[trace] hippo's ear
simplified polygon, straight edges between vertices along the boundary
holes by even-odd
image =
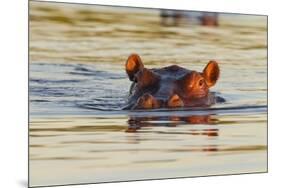
[[[138,71],[143,69],[144,67],[144,66],[139,55],[135,54],[131,54],[128,58],[126,63],[125,65],[126,71],[130,80],[133,81],[134,81],[134,76]]]
[[[216,85],[215,84],[218,79],[220,74],[220,70],[217,62],[212,60],[213,61],[209,61],[209,62],[206,66],[203,71],[203,77],[204,77],[206,82],[208,86],[209,87],[214,86],[212,85]]]

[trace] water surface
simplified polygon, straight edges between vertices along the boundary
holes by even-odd
[[[132,180],[209,175],[263,172],[267,171],[267,26],[266,17],[260,16],[219,14],[220,27],[205,27],[188,20],[178,26],[163,27],[160,23],[159,11],[151,9],[135,9],[36,2],[30,2],[30,63],[29,68],[30,122],[29,127],[30,149],[30,186]],[[147,68],[168,66],[174,64],[200,72],[211,58],[220,62],[221,76],[213,91],[226,99],[225,103],[217,104],[209,108],[176,109],[172,110],[167,109],[143,111],[125,111],[120,108],[125,105],[130,85],[124,70],[124,64],[129,54],[135,52],[140,54]]]

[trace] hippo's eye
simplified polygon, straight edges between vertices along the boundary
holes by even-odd
[[[201,78],[198,83],[198,84],[200,87],[203,86],[204,82],[203,78],[202,80]]]

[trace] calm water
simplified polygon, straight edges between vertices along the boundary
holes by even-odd
[[[30,186],[75,183],[91,183],[96,182],[195,176],[206,175],[263,172],[267,170],[267,39],[266,17],[258,16],[234,15],[219,15],[220,26],[215,28],[197,25],[195,18],[176,27],[165,27],[160,25],[159,11],[64,4],[31,2],[30,13],[30,79],[29,83],[30,107],[30,122],[29,126],[30,144]],[[226,103],[217,104],[209,108],[201,109],[130,111],[120,110],[126,101],[130,84],[124,70],[124,63],[131,52],[139,53],[147,67],[159,67],[175,64],[194,70],[201,71],[210,59],[215,59],[220,62],[221,76],[217,85],[211,89],[226,99]]]

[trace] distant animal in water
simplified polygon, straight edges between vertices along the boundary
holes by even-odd
[[[218,13],[210,12],[191,12],[176,10],[165,10],[163,9],[160,11],[161,23],[164,26],[178,26],[182,23],[191,21],[191,20],[199,22],[200,25],[205,26],[218,26]]]
[[[167,108],[192,107],[200,107],[209,106],[217,102],[217,98],[214,93],[210,92],[209,88],[215,85],[219,78],[220,72],[219,66],[217,62],[213,60],[206,65],[202,72],[195,71],[186,69],[177,65],[173,65],[162,68],[155,68],[151,69],[145,68],[143,62],[138,54],[133,54],[129,56],[125,65],[125,69],[129,79],[132,83],[130,91],[127,106],[123,109],[144,109]]]

